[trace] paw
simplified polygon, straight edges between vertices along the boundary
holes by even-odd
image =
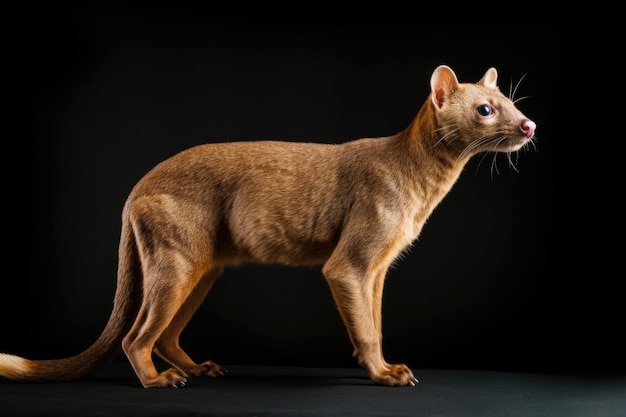
[[[214,362],[210,361],[206,361],[187,370],[187,372],[190,376],[199,377],[197,376],[214,377],[219,377],[224,376],[227,372],[227,370],[222,369],[221,366]]]
[[[161,373],[156,377],[146,381],[142,381],[142,385],[146,388],[181,388],[185,386],[187,381],[186,377],[182,375],[174,368],[171,368]]]
[[[370,376],[373,381],[378,384],[388,386],[415,386],[419,381],[417,380],[408,366],[401,364],[390,364],[381,371],[376,373],[372,372]]]

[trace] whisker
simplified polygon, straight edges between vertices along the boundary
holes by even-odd
[[[519,158],[519,154],[515,153],[516,159],[515,157],[515,161],[513,161],[512,157],[512,152],[507,152],[506,154],[509,165],[514,171],[519,172],[516,166],[517,162]]]
[[[436,129],[435,131],[439,132],[439,131],[447,129],[451,129],[459,125],[457,124],[450,124],[452,125],[443,126]]]
[[[490,172],[490,176],[492,181],[494,177],[494,169],[496,173],[496,174],[500,176],[500,172],[497,166],[497,153],[494,153],[493,156]]]
[[[498,142],[502,141],[505,137],[500,137],[496,139],[493,138],[489,136],[479,138],[473,141],[466,146],[461,152],[459,156],[464,157],[471,153],[481,146],[494,140],[498,141]]]
[[[496,146],[500,145],[504,140],[505,142],[507,136],[502,133],[497,137],[485,137],[477,139],[471,143],[466,146],[460,153],[459,158],[464,157],[480,148],[483,144],[492,143]],[[492,178],[493,178],[494,170],[497,174],[501,174],[497,166],[497,154],[502,152],[494,152],[494,158],[490,169]],[[508,163],[513,166],[517,163],[511,159],[511,153],[509,152],[507,153]],[[479,162],[478,168],[482,162],[486,155],[483,156]]]
[[[459,131],[461,129],[457,128],[455,129],[454,129],[449,132],[441,137],[433,146],[433,147],[438,145],[440,143],[447,137],[454,133]],[[437,131],[444,129],[442,127],[441,129],[437,129]],[[452,142],[456,139],[453,139],[449,142]]]
[[[529,98],[531,97],[529,96],[525,96],[521,97],[517,99],[516,99],[512,102],[515,104],[522,100]]]
[[[530,139],[524,146],[525,150],[527,148],[533,147],[531,148],[536,152],[538,152],[536,141],[537,137],[536,136]]]
[[[483,153],[477,165],[475,173],[477,176],[478,172],[478,171],[483,161],[486,157],[488,153],[484,152],[486,153]]]
[[[511,95],[510,94],[510,98],[512,101],[516,93],[518,88],[523,80],[527,74],[526,72],[520,79],[517,83]]]

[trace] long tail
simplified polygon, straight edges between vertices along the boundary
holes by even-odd
[[[131,226],[124,220],[122,228],[120,247],[117,285],[112,312],[106,325],[98,339],[89,347],[81,353],[67,358],[44,360],[32,360],[9,354],[0,353],[0,375],[13,380],[28,382],[42,382],[65,381],[80,379],[89,375],[116,359],[122,352],[121,342],[132,326],[141,303],[142,295],[142,289],[141,268],[137,249]]]

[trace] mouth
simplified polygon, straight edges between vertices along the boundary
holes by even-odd
[[[471,143],[461,152],[461,156],[481,152],[493,152],[512,153],[521,149],[526,145],[532,142],[533,137],[529,137],[516,135],[505,135],[499,134],[499,135],[488,137],[484,137]]]
[[[528,139],[518,140],[520,139],[516,139],[514,140],[508,140],[504,142],[502,142],[496,145],[496,151],[503,152],[514,152],[519,150],[527,143]]]
[[[491,145],[491,150],[498,152],[514,152],[519,150],[532,140],[532,137],[521,136],[507,137],[501,136],[494,138],[490,141]]]
[[[522,137],[524,138],[519,138],[507,140],[507,143],[505,144],[506,152],[512,152],[520,150],[523,147],[532,140],[532,137]]]

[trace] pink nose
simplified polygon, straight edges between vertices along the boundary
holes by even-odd
[[[531,138],[535,135],[536,124],[532,121],[528,119],[525,119],[520,126],[520,128],[527,138]]]

